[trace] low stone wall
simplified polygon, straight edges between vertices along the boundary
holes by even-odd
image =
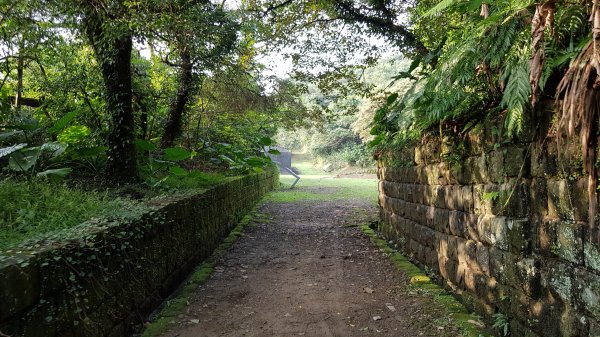
[[[136,328],[145,321],[149,313],[168,296],[202,260],[208,257],[244,214],[267,192],[273,189],[278,180],[277,172],[267,172],[234,179],[198,194],[151,201],[147,212],[132,216],[131,220],[118,222],[107,220],[91,221],[76,228],[77,238],[60,243],[44,244],[29,251],[12,252],[10,256],[0,256],[0,335],[41,337],[96,336],[130,336]]]
[[[387,237],[396,241],[401,250],[436,273],[463,298],[464,302],[474,310],[489,317],[497,313],[496,320],[508,319],[513,336],[600,336],[600,250],[587,224],[588,210],[587,177],[583,171],[579,143],[527,134],[521,143],[505,142],[500,136],[499,123],[490,122],[460,139],[432,137],[422,140],[421,144],[386,153],[379,158],[381,230]]]

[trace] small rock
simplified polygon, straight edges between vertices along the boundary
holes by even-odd
[[[387,303],[385,304],[387,308],[387,309],[393,312],[397,311],[396,310],[396,309],[391,303]]]
[[[371,294],[375,291],[373,289],[368,287],[364,287],[363,290],[363,291],[367,293]]]
[[[374,316],[371,318],[375,321],[377,321],[382,319],[381,316]]]
[[[199,324],[199,319],[191,319],[190,322],[194,324]]]

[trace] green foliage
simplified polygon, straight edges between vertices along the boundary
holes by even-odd
[[[525,111],[527,108],[531,93],[531,86],[529,80],[529,69],[528,62],[522,61],[518,64],[510,69],[510,75],[506,75],[509,79],[506,86],[505,93],[501,102],[501,106],[507,108],[506,125],[509,132],[509,135],[515,132],[520,133],[523,128],[523,121],[525,117]]]
[[[0,249],[4,249],[18,244],[22,241],[75,226],[94,217],[98,217],[115,214],[115,210],[122,209],[127,202],[123,200],[104,194],[85,191],[75,188],[69,188],[63,185],[44,182],[36,180],[26,181],[5,180],[0,180],[0,202],[3,206],[0,210]]]
[[[464,2],[451,0],[435,1],[420,0],[412,12],[416,21],[414,31],[431,49],[429,56],[414,58],[413,64],[421,64],[420,68],[412,65],[407,71],[399,70],[399,77],[413,79],[413,85],[399,102],[389,101],[382,104],[375,117],[372,132],[376,139],[371,144],[383,149],[395,138],[407,138],[413,129],[417,135],[435,129],[453,128],[476,124],[489,113],[502,114],[505,120],[507,136],[520,135],[530,117],[532,94],[530,61],[533,57],[531,29],[531,21],[537,4],[529,0],[515,0],[502,3],[486,4],[478,0]],[[552,74],[559,75],[588,41],[589,28],[585,21],[585,6],[578,3],[557,6],[551,32],[546,30],[546,37],[542,42],[546,61],[542,67],[540,87],[544,92],[553,93],[557,84],[556,80],[547,86]],[[454,26],[453,30],[440,27]]]
[[[395,72],[398,68],[409,69],[412,65],[407,61],[400,58],[387,58],[372,66],[355,72],[356,76],[361,76],[364,80],[364,89],[344,98],[335,98],[313,86],[309,86],[309,92],[302,96],[305,106],[319,107],[327,120],[312,127],[295,131],[281,130],[277,136],[278,143],[286,148],[298,151],[305,151],[312,156],[319,162],[332,164],[334,168],[338,168],[350,165],[366,168],[374,166],[372,151],[367,145],[381,142],[389,134],[393,134],[407,125],[399,126],[395,124],[396,120],[392,121],[395,116],[389,116],[390,108],[399,102],[403,94],[410,84],[408,79],[393,79]],[[373,126],[373,118],[381,122]]]
[[[497,328],[502,335],[503,336],[509,336],[510,334],[509,327],[510,329],[510,324],[507,317],[503,314],[501,313],[497,313],[493,315],[494,321],[493,328]]]
[[[182,148],[168,148],[164,150],[164,152],[163,159],[169,161],[180,161],[191,158],[193,154],[193,153]]]
[[[483,194],[482,199],[488,201],[493,201],[497,199],[500,195],[500,194],[501,193],[493,191],[495,192],[487,192]]]
[[[173,174],[166,177],[166,179],[162,182],[162,186],[179,190],[202,189],[213,186],[226,180],[224,175],[217,173],[208,173],[197,170],[188,171],[181,169],[182,171]]]
[[[72,145],[76,145],[84,143],[86,139],[90,136],[90,131],[89,127],[82,125],[74,125],[64,129],[57,137],[57,140],[62,143]]]
[[[17,173],[30,176],[36,175],[42,177],[57,179],[63,178],[72,171],[68,168],[55,168],[62,165],[60,158],[65,152],[67,145],[60,143],[54,142],[52,143],[45,143],[40,146],[30,147],[24,147],[10,154],[7,167],[10,170]]]

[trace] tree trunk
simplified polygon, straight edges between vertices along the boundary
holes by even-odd
[[[190,54],[187,50],[183,50],[181,57],[181,61],[179,81],[179,85],[176,97],[172,103],[169,111],[168,120],[165,126],[161,144],[164,147],[172,146],[176,138],[181,135],[181,130],[182,118],[185,112],[187,103],[188,103],[191,96],[194,82],[193,78],[191,58]]]
[[[107,140],[108,149],[107,153],[108,159],[106,169],[107,178],[117,184],[132,182],[139,178],[137,168],[135,144],[135,127],[132,103],[132,73],[131,69],[132,47],[132,38],[130,30],[124,27],[119,27],[120,35],[113,31],[107,31],[111,25],[107,25],[106,20],[112,20],[102,15],[93,7],[84,1],[85,23],[85,32],[91,43],[102,72],[106,93],[107,106],[111,116]]]
[[[23,87],[23,82],[24,62],[23,49],[23,45],[21,42],[19,50],[19,54],[17,58],[17,85],[14,105],[18,113],[21,109],[22,105]]]
[[[148,106],[146,102],[144,97],[139,93],[134,90],[133,97],[133,101],[136,112],[139,114],[139,127],[138,138],[141,139],[146,140],[148,135]]]

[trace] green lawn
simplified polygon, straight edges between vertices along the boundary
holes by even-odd
[[[325,172],[319,167],[315,165],[308,154],[298,153],[293,153],[292,162],[292,166],[299,170],[300,179],[293,189],[290,188],[295,179],[292,175],[284,174],[280,175],[280,188],[267,197],[269,201],[278,202],[290,202],[302,200],[324,200],[354,198],[358,199],[371,200],[376,204],[378,196],[378,183],[377,179],[335,178],[336,172]]]
[[[120,214],[135,206],[133,202],[111,196],[106,193],[90,192],[68,187],[64,185],[38,181],[16,181],[7,179],[0,181],[0,232],[0,249],[6,249],[17,245],[27,239],[38,238],[42,235],[72,227],[92,218]]]

